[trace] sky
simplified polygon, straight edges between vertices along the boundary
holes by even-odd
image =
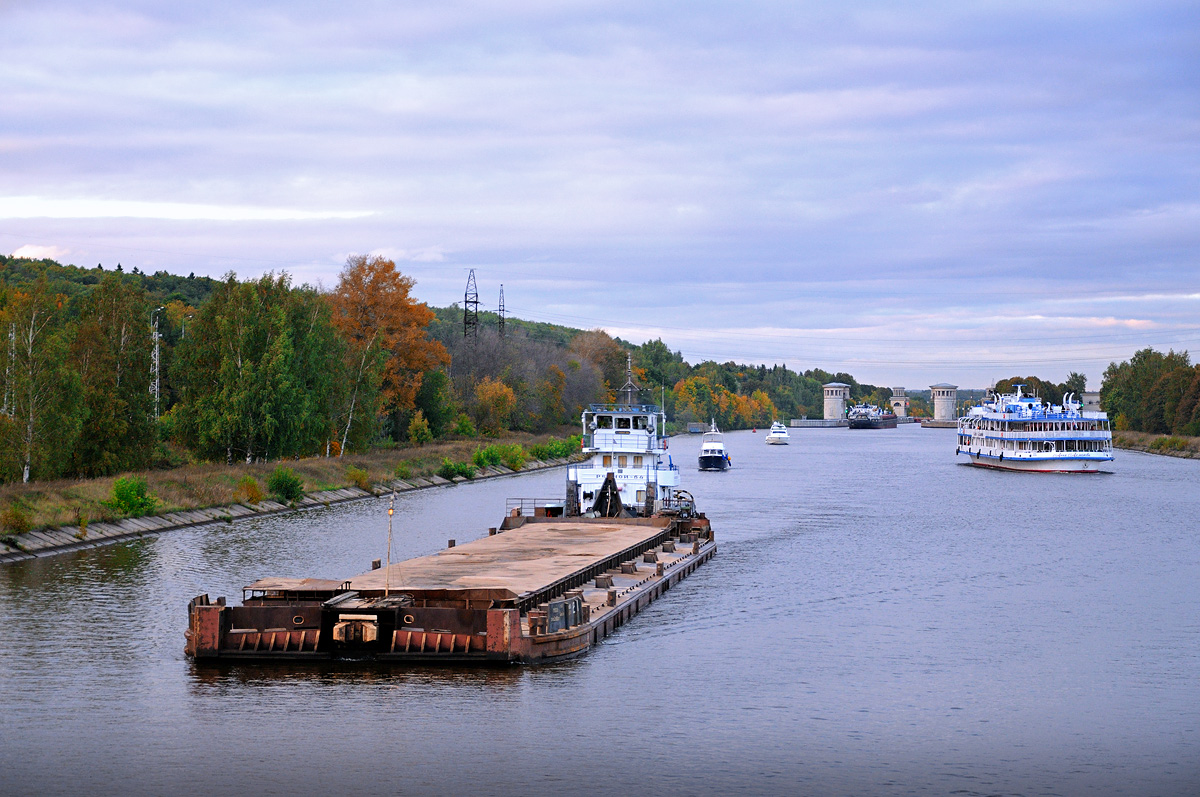
[[[938,381],[978,388],[1017,374],[1060,380],[1077,370],[1098,390],[1105,366],[1147,346],[1200,353],[1200,5],[1193,2],[653,2],[312,2],[260,3],[75,2],[0,0],[0,252],[90,266],[215,276],[286,271],[297,281],[332,287],[349,254],[386,255],[416,281],[415,296],[435,306],[462,300],[469,269],[475,269],[482,308],[495,309],[502,283],[509,316],[605,330],[636,343],[659,337],[692,362],[713,359],[849,372],[862,382],[920,389]]]

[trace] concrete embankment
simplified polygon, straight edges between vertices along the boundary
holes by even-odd
[[[230,523],[243,519],[329,506],[333,504],[370,498],[389,493],[394,487],[397,493],[472,481],[460,476],[452,480],[433,475],[375,485],[375,492],[353,487],[307,493],[292,506],[269,500],[256,504],[239,504],[177,511],[160,515],[90,523],[82,531],[78,526],[66,525],[6,536],[0,543],[0,564],[25,560],[103,545],[170,530],[221,522]],[[488,467],[479,471],[474,480],[493,478],[569,465],[569,459],[554,459],[545,461],[528,461],[518,473],[502,465]]]

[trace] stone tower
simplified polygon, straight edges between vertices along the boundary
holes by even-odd
[[[893,412],[899,417],[907,417],[907,413],[909,405],[909,400],[906,394],[906,389],[903,387],[893,387],[890,402]]]
[[[846,404],[849,398],[850,386],[843,383],[833,382],[824,385],[824,416],[825,420],[844,418],[846,413]]]
[[[957,414],[956,407],[958,386],[942,383],[930,385],[935,420],[944,421],[956,421]]]

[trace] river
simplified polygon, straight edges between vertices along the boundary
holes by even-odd
[[[183,656],[186,602],[201,591],[240,601],[240,587],[265,575],[342,577],[364,571],[386,548],[386,500],[182,530],[117,545],[0,567],[0,788],[4,794],[565,794],[1195,794],[1200,787],[1200,462],[1118,451],[1111,474],[1066,476],[991,472],[955,464],[953,431],[906,426],[895,430],[792,429],[792,446],[764,446],[761,431],[726,435],[735,468],[723,474],[694,471],[698,437],[674,438],[671,453],[718,536],[719,555],[584,657],[567,663],[499,669],[429,669],[348,664],[198,667]],[[395,545],[404,559],[480,536],[501,517],[505,498],[559,496],[565,474],[557,470],[404,494],[398,500]]]

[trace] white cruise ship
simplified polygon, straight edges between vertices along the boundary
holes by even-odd
[[[644,516],[675,506],[679,499],[676,492],[680,482],[680,472],[670,459],[665,431],[666,415],[658,405],[640,403],[639,388],[633,383],[631,365],[627,363],[627,382],[618,393],[618,402],[612,405],[592,404],[582,413],[583,453],[591,456],[590,460],[568,467],[566,515],[596,515],[610,518],[618,514]]]
[[[1015,385],[1016,394],[990,394],[981,406],[973,407],[958,420],[958,447],[955,454],[965,454],[973,465],[1008,470],[1039,472],[1099,472],[1102,465],[1113,459],[1112,435],[1106,412],[1080,411],[1081,403],[1068,393],[1061,406],[1045,404],[1039,397],[1022,395],[1022,385]]]

